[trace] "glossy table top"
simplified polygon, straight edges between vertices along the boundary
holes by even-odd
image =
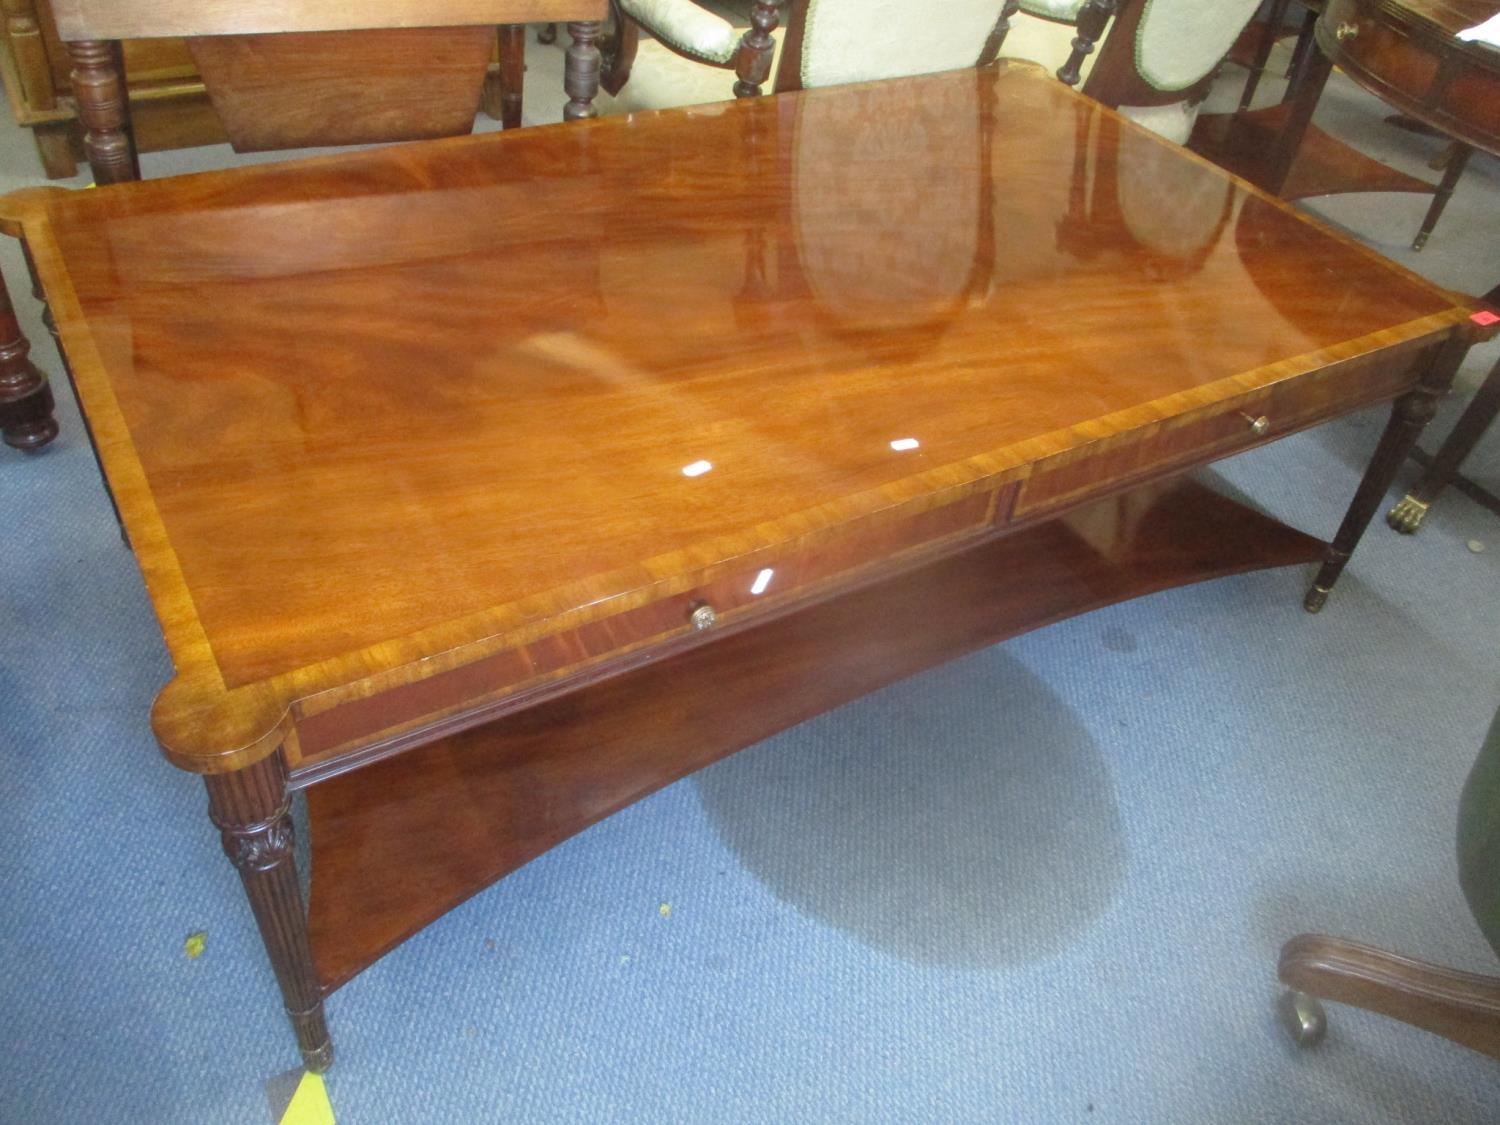
[[[1028,68],[1005,67],[439,142],[78,192],[42,188],[0,200],[0,226],[25,230],[179,674],[155,709],[157,736],[180,755],[221,754],[262,735],[297,698],[367,680],[366,691],[418,664],[521,634],[544,619],[604,617],[672,577],[1178,410],[1228,383],[1249,388],[1447,326],[1468,314],[1450,296],[1307,221]]]

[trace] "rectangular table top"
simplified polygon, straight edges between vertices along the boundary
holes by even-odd
[[[178,756],[223,754],[265,735],[292,702],[326,690],[362,690],[557,620],[584,621],[648,599],[652,590],[754,549],[1011,470],[1049,453],[1379,348],[1447,331],[1470,312],[1453,298],[1026,67],[1006,66],[77,191],[39,188],[0,200],[0,225],[25,236],[42,278],[106,468],[178,670],[154,713],[158,737]]]

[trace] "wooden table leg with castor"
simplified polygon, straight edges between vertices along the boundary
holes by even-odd
[[[1465,459],[1500,412],[1500,362],[1497,362],[1428,467],[1409,492],[1386,515],[1388,525],[1401,533],[1412,534],[1418,529],[1435,500],[1457,474]]]

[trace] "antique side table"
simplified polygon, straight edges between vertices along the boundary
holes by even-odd
[[[23,239],[54,318],[92,438],[176,667],[150,718],[168,760],[206,778],[211,818],[242,877],[308,1067],[331,1059],[321,1001],[329,992],[466,897],[616,809],[732,751],[925,667],[1053,620],[1150,591],[1247,569],[1322,561],[1307,606],[1319,608],[1476,330],[1467,305],[1023,65],[998,67],[74,192],[39,188],[0,199],[0,227]],[[1396,403],[1369,470],[1331,546],[1181,477],[1187,470],[1362,406]],[[308,792],[312,860],[307,904],[294,868],[288,800]]]

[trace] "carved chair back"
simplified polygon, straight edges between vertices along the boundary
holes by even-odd
[[[735,71],[734,94],[741,97],[758,95],[771,75],[777,44],[773,34],[781,29],[781,48],[774,81],[775,92],[959,69],[995,59],[1003,35],[1002,10],[1013,7],[1013,0],[948,0],[937,6],[869,0],[755,0],[750,6],[751,27],[742,33],[697,0],[610,0],[617,28],[605,47],[604,89],[617,94],[627,84],[635,58],[640,25],[649,30],[663,47],[692,61]]]
[[[938,5],[899,3],[872,4],[867,0],[791,0],[786,43],[777,71],[775,89],[781,91],[931,73],[968,67],[995,57],[1002,6],[994,0],[954,0]]]
[[[1207,94],[1217,68],[1260,5],[1260,0],[1142,0],[1122,6],[1114,26],[1104,42],[1098,61],[1084,85],[1084,91],[1101,102],[1117,108],[1146,127],[1181,143],[1188,138],[1198,106]]]

